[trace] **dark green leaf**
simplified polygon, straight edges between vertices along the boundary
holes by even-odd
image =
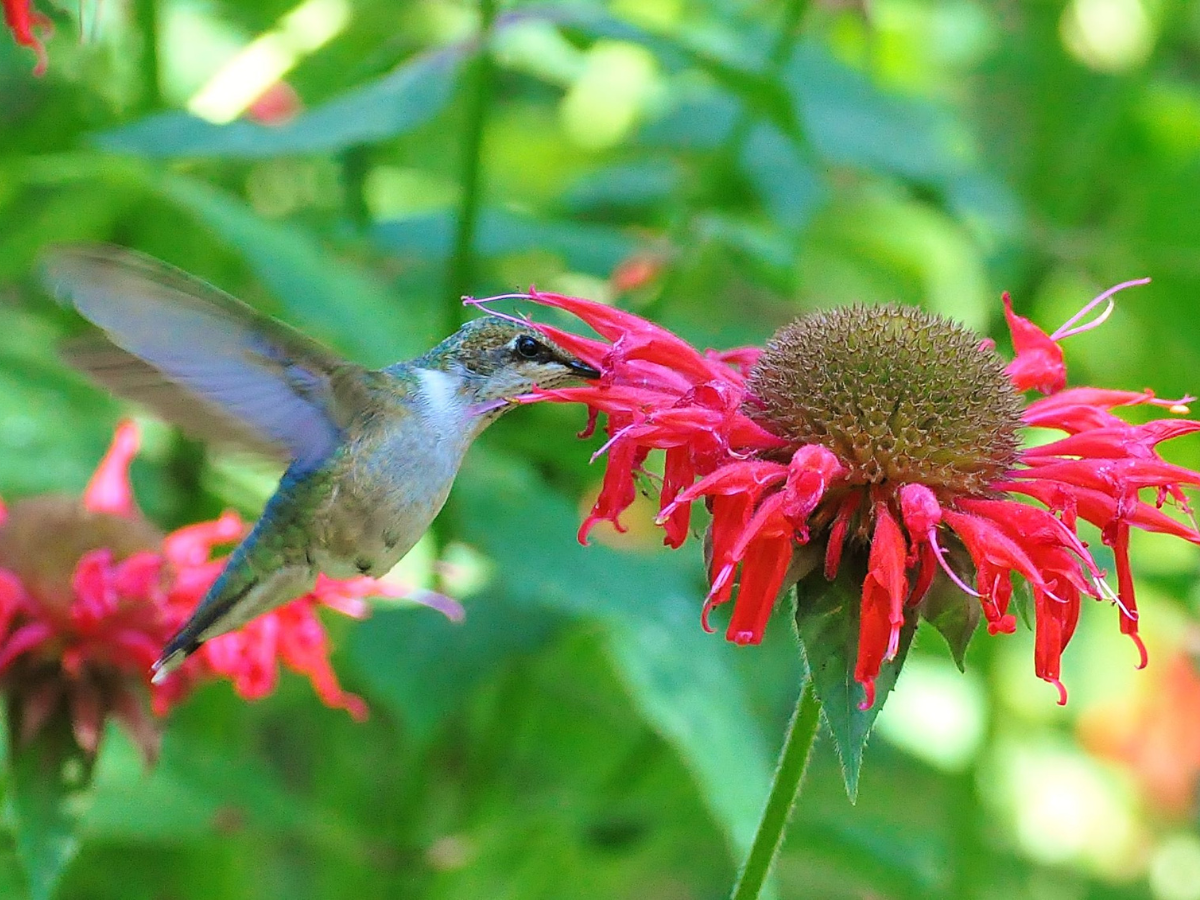
[[[507,602],[504,596],[490,594],[469,604],[466,620],[455,624],[427,610],[381,609],[373,615],[369,626],[355,629],[348,655],[363,682],[371,687],[370,697],[382,701],[399,714],[420,740],[427,738],[445,717],[457,710],[463,701],[506,661],[544,646],[557,631],[555,618],[528,606]]]
[[[17,856],[24,870],[31,900],[51,900],[63,874],[80,849],[78,831],[80,819],[90,800],[90,765],[72,739],[68,725],[62,721],[50,723],[29,745],[10,749],[8,793],[15,828]]]
[[[960,671],[965,671],[965,653],[982,615],[982,609],[979,599],[964,592],[940,571],[919,607],[920,616],[931,623],[947,642],[953,657]],[[968,583],[973,579],[973,567],[969,556],[964,548],[955,539],[947,549],[949,563],[960,578]]]
[[[901,631],[899,650],[894,660],[884,665],[875,683],[876,695],[873,706],[865,710],[859,708],[865,693],[854,676],[858,647],[862,576],[853,574],[851,560],[844,560],[837,578],[829,583],[819,571],[797,584],[796,624],[806,660],[821,704],[822,714],[832,736],[841,765],[847,793],[852,802],[856,799],[864,749],[874,722],[899,674],[915,631],[915,616]]]
[[[674,748],[691,770],[715,818],[725,830],[738,857],[749,847],[769,784],[768,753],[754,717],[746,713],[747,702],[734,669],[732,655],[740,650],[701,630],[698,619],[702,590],[694,579],[701,567],[699,556],[689,559],[687,553],[649,556],[619,553],[599,545],[582,547],[576,542],[577,512],[512,460],[485,466],[477,455],[456,487],[469,536],[493,557],[504,576],[504,589],[514,599],[601,624],[614,665],[645,717]]]
[[[821,202],[826,198],[826,189],[817,171],[802,157],[799,147],[776,128],[766,122],[758,124],[751,130],[743,148],[740,163],[760,196],[762,202],[779,224],[789,228],[801,228],[809,221]]]
[[[797,49],[783,74],[797,106],[804,134],[815,149],[831,161],[932,182],[942,182],[967,168],[958,148],[962,140],[955,123],[931,103],[885,94],[862,74],[849,68],[820,46],[808,42]]]

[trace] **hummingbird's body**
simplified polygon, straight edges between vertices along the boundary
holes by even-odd
[[[308,591],[320,572],[335,578],[385,574],[418,542],[444,504],[460,465],[474,438],[512,406],[508,401],[538,384],[548,387],[574,377],[597,377],[599,372],[555,346],[529,325],[490,317],[474,320],[421,357],[374,371],[340,359],[317,343],[179,271],[139,255],[110,247],[72,247],[55,251],[48,260],[48,281],[118,346],[151,365],[218,415],[230,416],[290,455],[291,462],[254,529],[232,553],[223,571],[186,624],[168,644],[155,668],[157,680],[179,666],[200,644]],[[141,377],[133,387],[109,366],[100,378],[134,395],[146,387]]]

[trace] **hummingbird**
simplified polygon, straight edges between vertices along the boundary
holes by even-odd
[[[134,365],[146,364],[190,397],[199,413],[208,408],[286,454],[288,467],[254,527],[229,556],[226,566],[152,668],[154,682],[160,682],[203,644],[312,589],[319,572],[334,578],[385,574],[416,544],[442,508],[468,448],[486,427],[515,406],[514,399],[537,385],[550,388],[575,378],[596,379],[601,373],[520,320],[490,316],[475,319],[419,357],[375,370],[347,361],[318,342],[179,269],[134,251],[107,245],[67,245],[48,252],[42,271],[47,288],[102,330]],[[122,392],[136,396],[154,386],[137,374]],[[101,379],[110,385],[123,379],[111,366]]]

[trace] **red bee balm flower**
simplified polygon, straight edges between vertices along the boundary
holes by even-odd
[[[88,755],[95,754],[107,716],[112,714],[127,727],[149,761],[157,753],[158,729],[146,710],[147,697],[160,716],[201,681],[228,676],[240,695],[250,700],[271,693],[278,679],[278,662],[308,676],[321,699],[362,719],[366,712],[362,699],[342,691],[330,666],[328,641],[315,612],[322,604],[359,618],[366,613],[361,597],[400,594],[399,589],[367,577],[340,581],[321,578],[313,592],[255,620],[242,630],[207,642],[182,669],[158,685],[150,685],[150,668],[167,639],[177,630],[221,571],[224,560],[211,558],[214,547],[238,540],[246,530],[236,514],[182,528],[164,538],[138,513],[127,473],[140,441],[137,428],[129,421],[118,426],[113,443],[80,500],[53,496],[31,498],[0,507],[0,682],[16,715],[15,732],[20,743],[28,742],[59,713],[70,716],[76,742]]]
[[[45,73],[48,61],[43,43],[37,32],[48,33],[53,30],[53,25],[47,17],[33,9],[30,0],[0,0],[3,9],[5,26],[10,30],[17,44],[33,49],[37,55],[37,61],[34,72],[39,77]]]
[[[884,663],[897,655],[905,620],[917,614],[939,570],[981,607],[990,633],[1015,631],[1013,574],[1029,585],[1036,624],[1035,673],[1055,686],[1066,703],[1059,665],[1085,596],[1112,602],[1144,665],[1129,557],[1130,529],[1163,532],[1200,544],[1181,486],[1200,484],[1200,473],[1165,462],[1154,449],[1159,443],[1200,429],[1200,421],[1166,419],[1132,426],[1111,412],[1140,403],[1186,413],[1183,401],[1162,401],[1150,393],[1067,387],[1060,340],[1101,323],[1112,309],[1112,293],[1139,281],[1122,284],[1099,296],[1053,336],[1014,313],[1007,294],[1003,302],[1017,357],[1006,365],[990,343],[946,319],[904,306],[852,307],[807,315],[779,329],[764,348],[701,353],[670,332],[640,317],[584,300],[537,292],[522,296],[572,312],[608,340],[600,342],[539,325],[547,335],[605,373],[594,385],[536,392],[526,399],[584,403],[608,415],[607,468],[599,497],[579,536],[601,519],[614,523],[634,499],[634,476],[654,448],[666,451],[658,522],[666,528],[666,544],[678,548],[687,536],[691,502],[704,497],[711,512],[710,590],[701,619],[706,629],[710,610],[733,599],[727,638],[739,644],[758,644],[780,591],[802,577],[833,580],[852,556],[851,572],[863,572],[855,678],[865,689],[864,709],[874,704],[874,683]],[[1115,558],[1115,591],[1076,530],[1080,519],[1096,525]],[[1058,430],[1066,436],[1049,444],[1021,448],[1022,425]],[[1102,302],[1109,304],[1092,322],[1076,325]],[[1030,389],[1047,396],[1024,404],[1019,393]],[[1174,505],[1189,521],[1164,513],[1164,505]]]

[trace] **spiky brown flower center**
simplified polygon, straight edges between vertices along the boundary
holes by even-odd
[[[755,412],[769,429],[795,443],[812,443],[828,447],[848,468],[850,482],[868,485],[923,483],[945,499],[958,493],[981,494],[1017,461],[1022,404],[996,351],[981,345],[981,339],[959,324],[912,307],[897,305],[870,307],[857,305],[797,318],[774,334],[750,378],[749,393],[762,407]]]
[[[20,500],[9,506],[7,520],[0,528],[0,568],[13,572],[44,607],[66,616],[71,606],[74,595],[72,576],[81,557],[91,550],[106,548],[112,551],[115,560],[122,560],[139,551],[157,549],[161,544],[161,535],[140,516],[127,518],[107,513],[89,511],[77,499],[50,495]]]

